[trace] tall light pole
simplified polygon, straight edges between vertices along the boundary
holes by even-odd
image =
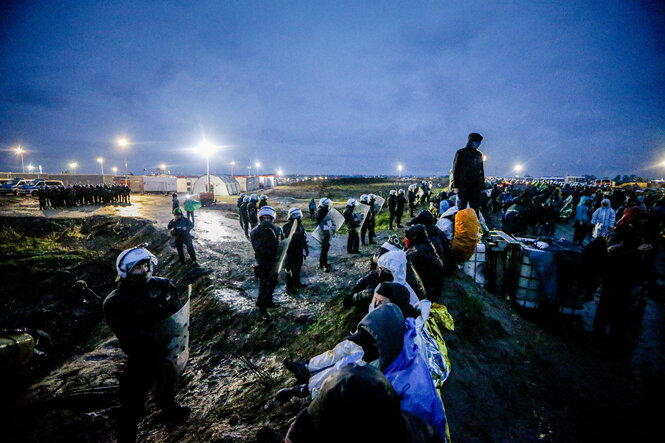
[[[256,170],[256,172],[257,178],[258,176],[260,181],[259,169],[261,165],[259,161],[255,162]]]
[[[42,165],[40,165],[38,166],[39,170],[39,173],[38,178],[41,178],[39,177],[42,173]]]
[[[397,166],[398,172],[398,178],[401,178],[401,174],[403,169],[403,165],[402,164],[398,164]]]
[[[16,154],[20,156],[21,160],[22,170],[23,175],[25,173],[24,162],[24,156],[23,158],[24,151],[22,147],[20,146],[19,146],[15,148],[15,150]]]
[[[231,161],[230,163],[231,167],[231,176],[234,176],[234,167],[236,163],[235,161]]]
[[[104,174],[103,163],[104,161],[102,157],[98,157],[100,158],[97,158],[97,160],[100,164],[101,168],[101,172],[102,178]]]
[[[206,192],[211,192],[211,188],[210,165],[210,156],[213,152],[215,147],[205,139],[199,144],[198,148],[201,152],[206,157],[207,173],[207,188]]]
[[[115,177],[117,174],[118,168],[114,166],[113,168],[112,166],[112,170],[113,172]]]
[[[29,173],[33,173],[32,172],[35,168],[31,163],[30,165],[29,163],[28,168]]]
[[[125,154],[125,175],[124,182],[125,180],[125,185],[127,185],[127,177],[128,173],[127,160],[127,148],[129,144],[129,141],[125,138],[118,138],[117,143],[124,152]]]

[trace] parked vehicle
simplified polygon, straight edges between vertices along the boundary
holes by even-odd
[[[24,184],[18,187],[17,192],[20,195],[36,195],[37,191],[41,185],[43,186],[44,179],[32,179],[34,180],[29,180]]]
[[[64,186],[64,183],[60,180],[55,180],[35,179],[18,188],[18,194],[25,195],[29,195],[36,196],[39,190],[47,186]]]
[[[12,194],[17,195],[18,191],[18,187],[24,185],[26,182],[26,180],[21,178],[15,178],[6,183],[0,185],[0,194]]]

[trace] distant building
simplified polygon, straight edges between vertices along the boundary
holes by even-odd
[[[191,193],[195,195],[206,192],[213,192],[215,196],[223,196],[236,195],[240,194],[241,188],[239,182],[232,176],[228,175],[210,176],[210,191],[208,191],[208,176],[205,175],[198,178],[194,184]]]
[[[235,178],[239,184],[241,192],[248,192],[253,191],[259,189],[259,178],[255,176],[235,176]]]
[[[270,174],[272,175],[263,175],[259,176],[259,184],[260,188],[270,188],[275,186],[276,184],[276,178],[274,174]]]
[[[182,193],[191,194],[194,187],[194,183],[198,180],[199,176],[177,176],[177,183],[176,187],[177,189],[177,193]]]
[[[173,176],[165,175],[154,175],[150,176],[143,176],[143,186],[144,192],[161,193],[172,193],[177,191],[177,177]]]

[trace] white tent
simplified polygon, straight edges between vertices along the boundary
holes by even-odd
[[[240,186],[233,176],[227,175],[218,176],[212,175],[210,177],[210,184],[215,196],[221,196],[236,195],[240,194]],[[192,190],[192,194],[196,195],[203,192],[207,192],[208,176],[204,175],[199,178],[195,182]]]

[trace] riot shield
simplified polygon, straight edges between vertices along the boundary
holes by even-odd
[[[370,206],[365,204],[360,203],[355,207],[354,214],[355,217],[357,213],[357,217],[356,219],[358,222],[359,229],[362,228],[370,209]]]
[[[312,234],[313,238],[314,238],[321,243],[326,236],[324,230],[329,232],[330,236],[334,235],[341,227],[345,221],[343,216],[340,212],[333,208],[330,208],[328,214]]]
[[[176,378],[183,372],[189,356],[189,331],[190,307],[191,285],[189,285],[187,296],[181,298],[180,303],[183,303],[181,308],[171,316],[157,323],[155,329],[155,333],[157,340],[157,345],[165,350],[164,365],[165,373],[161,375],[166,378]]]
[[[383,197],[379,196],[375,196],[375,202],[374,206],[375,216],[378,216],[384,206],[385,200]]]
[[[271,270],[271,274],[279,274],[283,266],[284,261],[292,238],[297,227],[297,222],[294,221],[288,237],[280,242],[278,246],[277,256]]]
[[[565,200],[562,208],[561,208],[559,216],[563,219],[567,219],[571,217],[573,213],[573,196],[569,195]]]

